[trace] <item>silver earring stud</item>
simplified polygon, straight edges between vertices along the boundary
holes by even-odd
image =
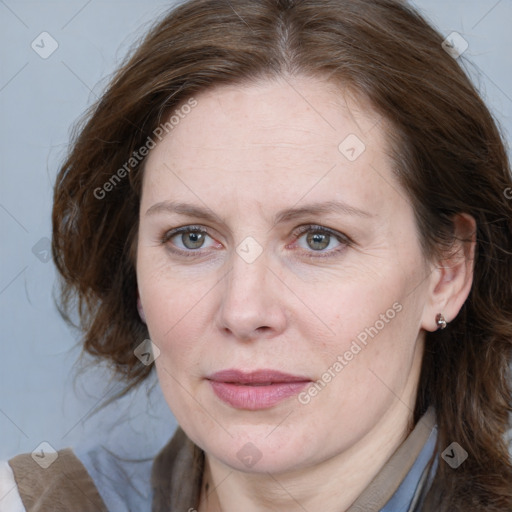
[[[439,331],[447,327],[447,323],[444,317],[441,313],[440,313],[436,315],[436,323]]]

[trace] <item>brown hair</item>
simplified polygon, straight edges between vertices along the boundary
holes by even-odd
[[[439,431],[437,454],[455,440],[470,454],[467,460],[455,470],[441,460],[424,511],[512,511],[512,467],[505,440],[512,403],[508,366],[512,358],[512,203],[503,194],[511,185],[510,169],[503,141],[492,117],[462,68],[442,47],[443,38],[416,12],[399,0],[192,0],[178,7],[153,28],[114,77],[107,91],[91,110],[75,134],[72,148],[56,180],[53,213],[53,257],[61,276],[61,309],[66,318],[77,307],[85,351],[109,361],[127,381],[127,391],[147,377],[152,369],[141,364],[132,351],[149,333],[137,315],[135,253],[143,160],[126,169],[126,163],[135,150],[143,146],[159,124],[194,94],[218,84],[240,83],[267,77],[302,75],[336,80],[367,98],[394,128],[393,147],[397,176],[411,199],[427,259],[453,243],[452,216],[465,211],[477,220],[477,243],[472,292],[459,314],[444,331],[428,333],[414,417],[415,423],[430,404],[436,408]],[[97,193],[123,165],[126,171],[104,194]]]

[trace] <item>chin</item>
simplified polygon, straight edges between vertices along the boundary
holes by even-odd
[[[228,427],[228,431],[233,434],[232,438],[223,434],[223,440],[217,443],[209,441],[205,451],[226,465],[235,470],[251,473],[271,473],[275,474],[288,472],[314,463],[313,456],[304,451],[305,442],[297,436],[292,437],[285,432],[280,435],[267,425],[263,426],[240,427],[238,436],[236,429]]]

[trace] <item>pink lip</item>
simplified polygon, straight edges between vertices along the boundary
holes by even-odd
[[[283,400],[299,393],[311,381],[308,377],[292,375],[277,371],[265,369],[247,373],[239,370],[230,369],[214,373],[207,378],[216,394],[219,398],[233,407],[238,409],[255,410],[270,408]]]

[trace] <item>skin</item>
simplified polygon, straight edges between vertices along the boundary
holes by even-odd
[[[188,436],[206,452],[206,465],[200,511],[322,510],[326,512],[347,510],[410,432],[426,331],[436,330],[435,315],[441,311],[448,322],[455,317],[471,289],[471,247],[461,245],[450,260],[425,261],[410,201],[393,174],[386,135],[391,128],[370,106],[329,83],[309,78],[292,78],[238,86],[221,86],[196,95],[197,105],[151,152],[145,164],[137,254],[137,273],[139,293],[151,338],[162,352],[155,362],[159,381],[169,407]],[[270,408],[254,411],[233,408],[216,397],[206,376],[229,367],[247,371],[270,368],[319,380],[364,329],[374,325],[395,303],[402,307],[307,405],[293,396]],[[339,200],[367,214],[340,213],[310,214],[276,223],[272,220],[280,210]],[[166,201],[178,201],[209,209],[213,219],[180,214],[153,206]],[[176,235],[164,241],[163,236],[175,227],[199,225],[208,230],[203,246],[196,250],[189,235]],[[307,234],[296,233],[298,226],[324,226],[352,240],[347,244],[334,236],[322,238],[325,244],[308,241]],[[355,134],[367,149],[352,162],[337,147],[350,134]],[[263,252],[250,264],[235,250],[250,235]],[[236,454],[250,441],[261,458],[250,468]],[[467,234],[475,227],[471,218],[462,215],[455,220],[458,233]],[[171,249],[192,252],[191,257],[173,253]]]

